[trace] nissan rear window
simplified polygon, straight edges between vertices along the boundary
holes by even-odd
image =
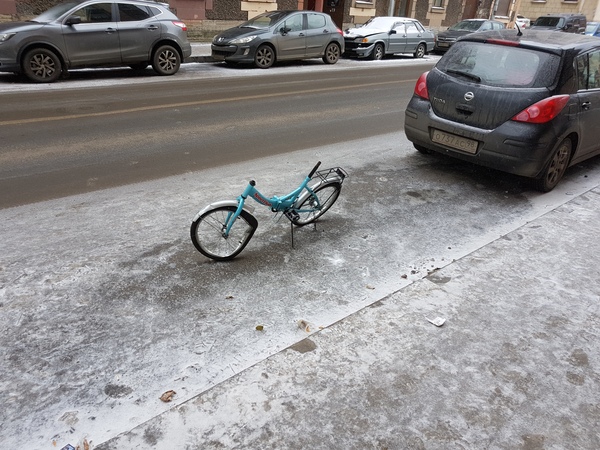
[[[465,41],[459,41],[441,58],[436,68],[453,77],[462,77],[470,81],[492,86],[509,87],[521,87],[536,88],[552,86],[556,80],[560,59],[557,55],[514,46]]]

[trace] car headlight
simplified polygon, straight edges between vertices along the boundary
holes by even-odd
[[[362,38],[357,38],[355,41],[359,43],[367,43],[369,42],[369,38],[365,37],[360,37]]]
[[[2,33],[4,34],[0,34],[0,42],[4,42],[7,41],[15,35],[17,33]]]
[[[234,44],[243,44],[248,43],[255,39],[257,36],[255,35],[251,35],[253,36],[249,36],[232,40],[231,43]]]

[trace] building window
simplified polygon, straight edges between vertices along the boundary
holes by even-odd
[[[433,4],[432,6],[436,8],[443,8],[444,6],[444,0],[433,0]]]

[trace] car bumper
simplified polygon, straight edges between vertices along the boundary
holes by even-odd
[[[458,128],[454,122],[437,117],[431,107],[430,103],[417,97],[413,97],[405,110],[405,133],[408,140],[427,149],[469,162],[517,175],[532,178],[537,177],[542,171],[550,157],[551,153],[559,138],[551,124],[539,125],[528,124],[512,121],[508,121],[493,130],[484,130],[462,125]],[[450,136],[454,136],[477,142],[475,152],[457,149],[452,146],[433,142],[432,137],[435,130],[439,130]]]
[[[211,44],[211,55],[214,61],[220,61],[234,62],[247,63],[252,63],[254,60],[254,53],[255,55],[254,47],[247,45],[243,46],[231,45],[219,45]]]
[[[21,68],[19,64],[14,62],[15,61],[3,60],[0,59],[0,72],[21,72]]]
[[[12,39],[6,43],[0,44],[0,72],[20,72],[21,70],[17,53],[18,46],[10,45],[6,45],[12,41]]]
[[[456,42],[444,42],[436,41],[433,50],[437,52],[445,52]]]
[[[364,45],[359,46],[354,43],[345,42],[345,46],[344,55],[349,57],[353,57],[364,58],[370,56],[374,48],[374,44]]]
[[[185,42],[181,47],[183,56],[183,59],[189,58],[191,56],[192,52],[192,48],[190,43],[189,42]]]

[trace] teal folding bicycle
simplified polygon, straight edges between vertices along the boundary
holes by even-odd
[[[197,213],[191,225],[191,239],[197,250],[207,257],[219,261],[231,260],[244,249],[252,237],[258,225],[257,219],[252,214],[255,208],[245,202],[248,197],[252,198],[261,205],[268,207],[275,213],[282,213],[291,221],[293,247],[293,226],[303,226],[314,222],[332,207],[339,196],[343,182],[348,174],[340,167],[318,171],[320,160],[300,185],[292,192],[283,196],[266,197],[257,190],[255,180],[250,181],[242,194],[235,200],[228,200],[212,203]]]

